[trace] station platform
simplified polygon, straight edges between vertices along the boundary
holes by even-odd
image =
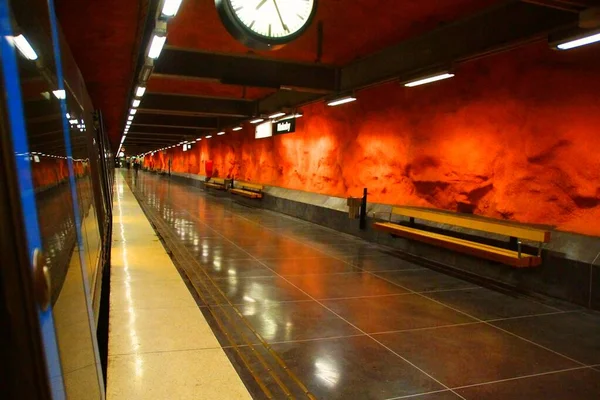
[[[117,171],[112,255],[108,387],[108,399],[175,398],[234,399],[253,398],[476,400],[485,399],[600,399],[600,314],[567,303],[539,300],[482,287],[430,269],[401,257],[397,252],[321,226],[273,212],[241,205],[229,199],[209,195],[200,189],[146,172]]]
[[[219,398],[246,399],[252,398],[235,371],[178,272],[121,175],[117,173],[114,206],[114,225],[111,261],[111,278],[107,399],[215,399]]]

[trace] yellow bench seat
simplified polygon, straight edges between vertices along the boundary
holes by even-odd
[[[229,191],[234,194],[235,194],[254,199],[258,199],[263,198],[262,193],[258,192],[241,189],[236,188]]]
[[[205,182],[205,186],[219,190],[225,190],[225,180],[220,178],[211,178],[209,182]]]
[[[516,267],[532,267],[540,265],[542,261],[541,257],[522,253],[520,257],[518,252],[511,250],[474,242],[445,235],[431,232],[387,222],[381,222],[373,224],[375,229],[383,231],[410,239],[416,240],[448,249],[465,253]]]

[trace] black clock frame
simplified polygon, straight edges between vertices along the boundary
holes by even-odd
[[[258,34],[245,26],[235,13],[229,0],[215,0],[215,4],[219,15],[227,31],[236,39],[248,47],[259,50],[276,50],[281,48],[300,37],[312,24],[318,5],[318,0],[314,0],[314,5],[310,15],[303,27],[296,32],[283,38],[273,38]]]

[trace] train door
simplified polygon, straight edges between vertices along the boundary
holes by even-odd
[[[79,193],[87,163],[73,154],[72,130],[83,131],[70,125],[69,121],[78,118],[70,114],[70,91],[63,80],[57,27],[52,0],[0,0],[0,255],[0,309],[2,366],[0,388],[9,398],[104,399],[104,388],[96,339],[96,331],[88,273],[89,247],[82,232],[81,197]]]

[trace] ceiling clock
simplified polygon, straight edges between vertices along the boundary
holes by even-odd
[[[282,47],[298,38],[311,24],[317,8],[317,0],[215,0],[218,13],[226,28],[233,37],[247,46],[259,50],[275,50]]]

